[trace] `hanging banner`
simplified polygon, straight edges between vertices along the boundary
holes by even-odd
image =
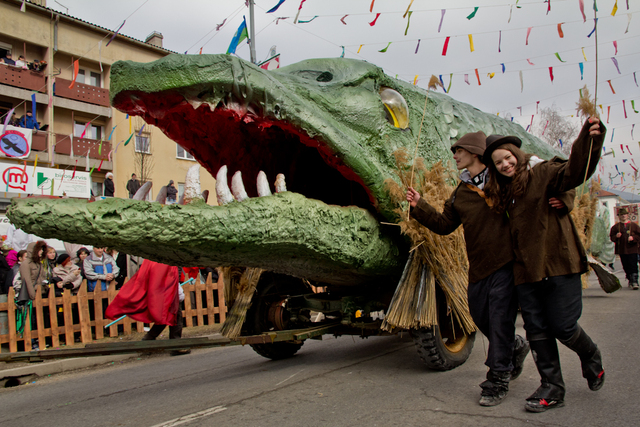
[[[49,168],[18,165],[14,163],[4,163],[0,162],[0,185],[7,188],[7,192],[29,195],[48,195],[61,196],[65,195],[76,198],[90,198],[91,181],[88,173],[84,172],[75,172]],[[56,182],[61,184],[56,186]]]
[[[33,130],[31,129],[24,128],[7,125],[4,132],[0,137],[0,155],[12,158],[26,158],[29,156],[32,143],[32,138]]]

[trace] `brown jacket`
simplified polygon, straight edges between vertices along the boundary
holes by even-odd
[[[581,243],[575,226],[569,214],[555,209],[548,204],[548,199],[556,194],[572,189],[582,184],[596,170],[603,144],[606,128],[600,123],[601,135],[593,137],[590,160],[589,156],[590,142],[589,129],[590,125],[587,120],[573,145],[570,157],[566,160],[556,158],[533,167],[531,177],[525,194],[513,201],[507,211],[509,219],[515,257],[514,270],[515,284],[538,282],[547,277],[586,272],[587,268],[586,252]]]
[[[26,250],[27,252],[25,261],[20,264],[20,269],[19,269],[23,283],[23,286],[27,286],[28,293],[31,300],[35,300],[36,294],[36,289],[42,289],[43,282],[46,278],[46,268],[40,263],[34,263],[32,259],[33,250],[37,242],[33,242],[28,245]],[[48,286],[46,286],[47,290]]]
[[[490,210],[484,199],[475,191],[469,188],[465,183],[461,182],[444,205],[442,214],[427,203],[424,198],[420,198],[416,207],[411,209],[411,215],[419,222],[437,234],[444,235],[452,233],[462,224],[464,228],[464,234],[469,265],[469,282],[474,283],[480,281],[496,271],[514,259],[509,230],[509,225],[505,218]]]
[[[640,242],[640,227],[635,222],[630,221],[625,224],[618,222],[610,229],[610,240],[615,243],[615,253],[619,255],[636,254],[640,252],[638,242]],[[633,236],[633,241],[629,242],[628,240],[629,236]],[[622,234],[620,238],[615,237],[618,233]]]

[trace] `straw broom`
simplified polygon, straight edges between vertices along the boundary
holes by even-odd
[[[438,313],[436,309],[436,283],[441,287],[446,299],[447,311],[451,313],[451,318],[467,333],[474,332],[476,328],[469,313],[467,300],[468,264],[462,231],[460,228],[448,236],[441,236],[431,232],[416,221],[409,218],[400,222],[401,229],[410,238],[414,245],[382,326],[386,330],[391,331],[395,328],[407,329],[431,327],[438,324]],[[431,171],[427,170],[421,158],[415,159],[409,173],[407,154],[405,150],[398,150],[395,154],[398,174],[402,187],[392,180],[387,180],[386,184],[392,198],[398,204],[397,213],[403,213],[402,204],[405,199],[405,188],[412,181],[416,170],[420,178],[416,182],[416,186],[427,202],[434,206],[441,206],[448,197],[453,189],[446,181],[450,174],[440,163],[434,165]]]
[[[246,319],[246,315],[261,275],[264,270],[257,268],[247,268],[238,276],[239,271],[235,268],[223,268],[225,283],[225,297],[227,294],[227,287],[234,290],[235,296],[232,307],[226,318],[221,330],[221,334],[228,338],[235,338],[241,335],[242,327]]]

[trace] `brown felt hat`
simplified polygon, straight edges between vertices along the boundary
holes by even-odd
[[[460,147],[468,151],[481,157],[485,151],[486,143],[486,135],[481,131],[472,133],[468,133],[463,136],[455,143],[451,146],[451,150],[455,155],[456,148]]]
[[[486,162],[491,162],[491,156],[494,151],[501,146],[508,143],[512,144],[519,148],[521,147],[522,141],[518,137],[512,136],[495,135],[491,135],[486,138],[486,148],[483,157],[483,164],[489,164]]]

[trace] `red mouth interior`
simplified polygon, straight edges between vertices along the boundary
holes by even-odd
[[[119,109],[133,115],[140,115],[147,123],[157,126],[171,139],[179,144],[190,153],[215,177],[220,167],[224,165],[228,167],[229,178],[237,171],[241,171],[246,191],[250,197],[257,197],[256,180],[259,171],[264,170],[274,192],[273,183],[277,174],[281,173],[285,175],[288,190],[331,204],[344,206],[353,205],[374,211],[375,200],[358,175],[343,163],[324,142],[310,138],[303,132],[286,122],[260,117],[252,114],[241,117],[236,111],[218,106],[214,111],[205,103],[195,110],[180,94],[173,92],[154,94],[125,92],[118,95],[113,104]]]

